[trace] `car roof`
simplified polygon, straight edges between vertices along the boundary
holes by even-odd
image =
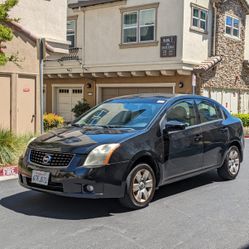
[[[212,99],[210,99],[206,97],[197,95],[185,94],[179,95],[175,95],[163,93],[143,93],[139,94],[136,94],[121,96],[106,100],[109,101],[115,100],[136,99],[140,99],[140,98],[144,100],[146,99],[151,100],[157,100],[161,99],[166,100],[173,100],[190,99],[188,98],[195,99],[205,99],[211,101],[212,101],[218,104],[217,102]]]

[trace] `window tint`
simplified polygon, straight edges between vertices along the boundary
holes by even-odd
[[[189,126],[195,125],[196,123],[196,118],[194,109],[194,105],[192,101],[185,101],[178,103],[171,108],[167,113],[166,115],[167,121],[176,121],[184,123],[188,125]]]
[[[205,102],[200,102],[198,105],[198,109],[200,117],[201,124],[202,123],[208,122],[220,119],[222,119],[222,114],[218,107],[215,105],[211,103]]]

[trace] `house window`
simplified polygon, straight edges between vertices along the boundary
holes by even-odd
[[[67,23],[67,39],[70,43],[69,47],[72,48],[76,47],[76,20],[68,20]]]
[[[225,31],[227,35],[231,35],[230,36],[239,38],[240,34],[240,20],[237,18],[235,18],[231,16],[226,16],[226,24]]]
[[[192,9],[192,24],[191,24],[193,29],[196,30],[203,32],[205,32],[207,31],[207,27],[208,11],[205,9],[199,7],[193,6]]]
[[[156,23],[156,11],[155,7],[150,9],[145,9],[128,12],[124,12],[123,15],[123,28],[122,42],[123,44],[134,43],[152,42],[155,41]]]

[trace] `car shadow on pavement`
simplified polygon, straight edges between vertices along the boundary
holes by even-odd
[[[28,190],[28,191],[21,192],[10,196],[5,197],[0,200],[0,205],[15,212],[31,216],[45,217],[50,218],[59,219],[78,220],[112,216],[117,213],[129,212],[130,211],[122,207],[117,200],[113,199],[93,200],[69,198],[46,194]],[[199,176],[190,178],[186,180],[164,186],[156,192],[153,202],[157,202],[161,199],[181,193],[183,193],[189,190],[220,181],[220,180],[215,172],[209,172]]]

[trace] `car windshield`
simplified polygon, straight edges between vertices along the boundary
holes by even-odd
[[[138,129],[145,128],[152,120],[157,114],[160,110],[166,101],[165,99],[159,100],[150,100],[146,101],[146,99],[142,101],[135,100],[129,99],[124,100],[120,99],[121,100],[114,100],[102,104],[93,109],[89,112],[76,121],[73,125],[78,126],[99,126],[109,128],[127,128]]]

